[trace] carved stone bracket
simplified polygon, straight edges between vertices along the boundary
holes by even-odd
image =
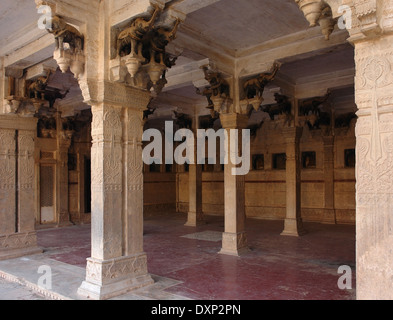
[[[74,27],[66,23],[64,19],[58,16],[54,16],[51,20],[52,28],[47,31],[55,36],[56,48],[54,54],[54,58],[57,62],[63,74],[69,70],[73,73],[76,79],[78,79],[83,75],[85,63],[84,46],[84,36]]]
[[[158,19],[162,15],[162,11],[159,6],[155,6],[151,18],[148,20],[142,17],[137,18],[132,21],[129,26],[120,32],[117,37],[116,50],[117,56],[110,61],[110,68],[112,80],[116,82],[122,82],[137,88],[150,90],[153,88],[156,94],[160,93],[167,82],[165,78],[166,71],[174,65],[177,57],[173,57],[166,53],[166,46],[176,38],[176,34],[181,21],[180,19],[176,19],[172,28],[168,28],[154,25]]]
[[[32,117],[43,111],[44,106],[46,108],[46,112],[49,113],[53,111],[56,100],[65,98],[69,91],[62,93],[59,89],[48,86],[52,71],[45,70],[46,75],[38,77],[33,80],[27,80],[26,75],[20,79],[18,79],[20,87],[26,88],[17,92],[13,89],[15,87],[15,83],[9,84],[9,93],[4,102],[4,112],[7,114],[17,114],[23,117]],[[12,82],[16,82],[14,78]]]
[[[202,95],[206,97],[208,102],[208,107],[206,107],[212,111],[212,116],[216,113],[233,113],[233,101],[230,97],[230,87],[228,83],[224,78],[221,73],[216,71],[210,70],[208,66],[201,67],[205,75],[205,80],[210,84],[201,91],[201,88],[197,88],[196,93]]]

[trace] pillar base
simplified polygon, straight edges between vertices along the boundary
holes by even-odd
[[[305,235],[307,233],[303,226],[303,223],[301,218],[297,218],[299,219],[285,219],[284,226],[284,231],[280,234],[283,236],[290,236],[297,237]]]
[[[152,285],[154,282],[153,280],[147,271],[147,258],[145,254],[133,255],[135,256],[122,257],[110,260],[104,261],[91,258],[87,259],[86,275],[86,279],[78,290],[78,294],[84,297],[95,300],[106,300],[146,286]]]
[[[336,224],[336,218],[335,209],[325,209],[323,214],[322,223],[327,224]]]
[[[61,213],[60,216],[58,224],[58,227],[66,227],[75,225],[70,221],[70,215],[67,211],[67,213]]]
[[[206,224],[206,222],[204,219],[203,213],[188,212],[188,220],[185,225],[187,227],[196,227],[201,226]]]
[[[240,256],[249,252],[250,250],[247,244],[247,239],[246,234],[247,233],[244,232],[240,233],[223,233],[222,246],[222,250],[218,253],[220,254],[235,256]]]
[[[5,260],[17,258],[25,256],[33,255],[42,253],[44,251],[37,246],[37,237],[35,231],[30,233],[14,234],[4,236],[0,236],[0,260]]]

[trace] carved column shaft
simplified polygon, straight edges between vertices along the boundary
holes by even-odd
[[[93,119],[92,126],[92,134],[93,142],[91,154],[92,158],[92,243],[92,258],[102,260],[107,260],[122,256],[122,168],[123,162],[121,142],[122,133],[121,112],[120,108],[115,108],[108,105],[103,104],[92,106]]]
[[[13,234],[16,230],[16,217],[15,212],[16,208],[15,204],[16,196],[15,192],[16,188],[16,151],[15,130],[9,129],[0,129],[0,187],[0,240],[2,235]]]
[[[143,252],[143,204],[144,206],[143,187],[144,182],[143,175],[142,148],[143,123],[142,120],[144,112],[128,108],[123,109],[123,123],[124,127],[123,138],[123,150],[125,171],[124,184],[125,197],[124,214],[125,219],[124,224],[124,255],[139,254]]]
[[[355,44],[356,78],[356,102],[359,110],[356,130],[357,144],[356,172],[357,184],[356,188],[357,220],[357,299],[393,299],[392,281],[393,271],[391,267],[393,263],[393,253],[391,249],[393,241],[393,181],[392,177],[393,165],[393,67],[393,51],[392,46],[393,36],[381,36],[381,37]]]
[[[245,175],[233,175],[232,169],[236,167],[229,159],[228,164],[225,165],[224,173],[225,211],[225,233],[223,233],[222,249],[220,253],[224,254],[235,255],[237,256],[248,250],[246,233],[245,232],[245,221],[246,217],[245,208]],[[239,155],[242,151],[242,130],[246,128],[248,123],[248,116],[237,114],[222,114],[220,117],[224,129],[227,130],[229,138],[231,137],[231,129],[238,129],[239,134],[238,139],[238,147]],[[228,154],[230,155],[235,150],[231,150],[230,141],[228,138]]]
[[[303,226],[301,216],[301,170],[300,147],[300,140],[303,128],[299,127],[292,127],[283,129],[283,134],[286,140],[286,216],[284,230],[282,235],[289,236],[299,236],[304,234]]]
[[[35,230],[35,221],[34,184],[34,170],[35,166],[34,155],[34,145],[35,131],[18,130],[18,186],[19,190],[18,203],[19,217],[18,222],[19,228],[18,232],[30,232]]]

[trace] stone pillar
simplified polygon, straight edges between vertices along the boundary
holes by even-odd
[[[57,121],[57,130],[58,134],[57,141],[57,182],[57,204],[58,222],[59,226],[63,226],[70,225],[69,200],[68,183],[69,185],[68,177],[69,173],[68,168],[68,154],[71,143],[71,139],[65,136],[65,134],[61,127],[61,121]],[[60,119],[60,115],[58,115],[58,120]]]
[[[357,275],[356,279],[357,291],[357,298],[369,300],[393,299],[393,203],[393,72],[393,52],[392,47],[393,39],[392,35],[374,37],[355,44],[356,84],[355,92],[357,105],[359,110],[356,131],[357,142],[356,151],[356,169],[357,189],[356,198],[357,210],[356,215],[357,237]]]
[[[123,210],[124,220],[123,230],[124,234],[124,250],[123,254],[128,257],[132,257],[136,261],[135,266],[139,266],[144,273],[147,273],[147,261],[146,256],[143,252],[143,205],[144,207],[143,188],[144,183],[143,174],[142,147],[143,124],[142,120],[143,116],[142,108],[140,109],[123,108],[123,151],[124,179],[123,183],[124,187],[124,206]],[[143,274],[142,280],[149,282],[151,281],[150,277]]]
[[[286,159],[287,157],[286,166],[286,217],[284,225],[284,230],[281,235],[286,236],[299,236],[304,235],[305,231],[303,225],[301,215],[301,170],[300,147],[300,140],[303,128],[299,127],[290,127],[282,129],[286,142]]]
[[[245,209],[245,176],[237,176],[232,174],[232,169],[236,167],[229,159],[228,164],[225,165],[224,175],[225,205],[225,231],[223,234],[221,254],[233,255],[238,256],[248,251],[247,239],[245,229],[245,222],[246,218]],[[222,126],[228,133],[228,137],[230,138],[230,129],[239,129],[239,145],[238,149],[241,153],[242,137],[242,129],[247,128],[248,122],[248,116],[232,113],[234,114],[224,114],[220,115]],[[229,156],[233,152],[230,148],[230,139],[227,139]]]
[[[147,269],[147,258],[143,250],[143,185],[142,136],[143,125],[142,120],[143,110],[150,101],[150,93],[109,83],[105,83],[105,92],[110,96],[100,103],[91,101],[93,114],[92,131],[93,144],[91,154],[92,172],[92,256],[87,260],[86,279],[78,290],[79,294],[95,299],[107,299],[153,283]]]
[[[35,208],[34,198],[35,194],[34,173],[34,152],[35,146],[34,142],[37,122],[37,119],[0,116],[0,123],[0,223],[0,260],[8,259],[43,252],[37,245],[37,238],[35,230]]]
[[[325,202],[323,222],[329,224],[336,224],[335,205],[334,196],[334,140],[334,136],[323,136],[324,148],[324,177],[325,181],[324,186],[324,198]]]
[[[187,222],[184,226],[195,227],[199,225],[205,224],[202,208],[202,165],[195,163],[197,164],[190,164],[189,169],[189,207],[188,218]],[[199,127],[199,118],[195,115],[193,122],[194,140],[194,157],[196,163],[197,161],[197,131]]]

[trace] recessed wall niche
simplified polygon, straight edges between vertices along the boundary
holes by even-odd
[[[258,155],[253,155],[252,160],[252,166],[253,170],[264,170],[264,155],[262,154],[256,154]]]
[[[273,154],[272,161],[272,168],[276,170],[285,170],[286,168],[286,155],[285,153],[281,153],[279,154]]]
[[[344,158],[345,167],[350,168],[354,168],[356,165],[356,156],[355,149],[347,149],[344,151],[344,155],[345,159]]]
[[[302,165],[303,169],[315,169],[316,167],[316,152],[303,152],[302,155]]]

